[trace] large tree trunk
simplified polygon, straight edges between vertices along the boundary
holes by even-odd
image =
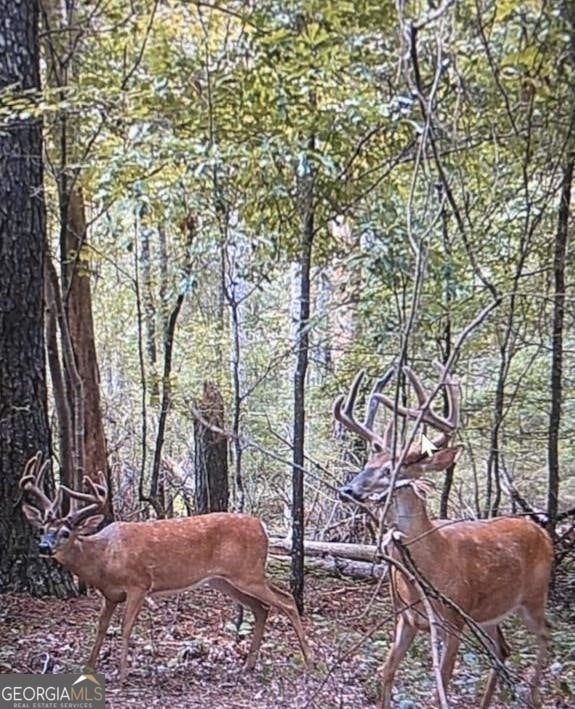
[[[198,406],[194,423],[194,436],[195,440],[194,455],[195,487],[195,510],[197,514],[219,511],[227,511],[229,494],[228,481],[228,448],[227,439],[221,432],[224,425],[224,406],[223,399],[217,387],[209,382],[205,382],[202,399]]]
[[[48,594],[67,596],[74,592],[69,574],[60,567],[38,558],[36,538],[21,512],[18,479],[26,461],[38,450],[48,457],[50,453],[45,374],[43,291],[43,264],[45,245],[45,208],[43,194],[42,153],[42,124],[40,119],[15,120],[0,131],[0,551],[0,591],[27,591],[37,595]],[[32,1],[17,3],[12,0],[0,0],[0,15],[3,19],[3,50],[0,54],[0,91],[10,91],[18,101],[31,100],[30,91],[39,90],[38,13],[37,4]]]

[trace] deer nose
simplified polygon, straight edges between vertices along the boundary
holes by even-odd
[[[39,543],[38,550],[39,548],[39,553],[44,556],[50,556],[52,552],[52,549],[50,544],[46,542],[42,541]]]
[[[357,495],[351,485],[345,485],[339,488],[339,496],[341,501],[348,502],[351,500],[357,500],[359,499]]]

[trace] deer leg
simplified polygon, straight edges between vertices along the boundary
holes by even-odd
[[[395,626],[393,642],[388,652],[382,671],[381,704],[382,709],[390,709],[391,703],[393,681],[400,663],[413,641],[417,633],[417,629],[407,621],[404,615],[400,614]]]
[[[306,664],[309,664],[311,660],[311,654],[307,645],[303,628],[297,608],[292,596],[284,591],[278,592],[265,578],[259,583],[249,583],[237,582],[234,578],[233,586],[242,593],[258,600],[266,606],[278,608],[288,617],[296,633],[301,650]]]
[[[106,633],[117,605],[118,604],[104,597],[102,607],[100,613],[96,638],[87,663],[92,670],[96,668],[98,656]]]
[[[531,702],[534,707],[541,707],[541,699],[539,690],[540,678],[547,661],[550,638],[550,628],[545,616],[544,609],[540,605],[534,608],[527,606],[521,607],[521,613],[524,623],[528,630],[536,635],[538,644],[538,650],[533,678],[530,684]]]
[[[461,628],[450,627],[445,629],[443,640],[443,647],[440,664],[440,669],[444,692],[447,693],[447,689],[452,675],[457,656],[457,652],[459,647]]]
[[[130,635],[135,621],[141,609],[147,591],[138,589],[129,593],[126,600],[126,605],[123,618],[122,631],[122,643],[120,669],[120,682],[123,683],[125,681],[127,672],[127,660],[129,641]]]
[[[250,609],[254,615],[255,625],[251,643],[244,669],[251,670],[255,668],[269,611],[269,606],[265,605],[256,598],[238,591],[232,584],[221,579],[210,581],[211,586],[225,593],[244,606]]]
[[[484,632],[491,638],[493,644],[493,651],[500,661],[504,662],[510,654],[510,649],[499,626],[483,627]],[[480,709],[487,709],[492,699],[498,677],[498,669],[491,667],[489,674],[488,679],[480,705]]]
[[[253,633],[252,640],[245,665],[246,670],[253,670],[256,664],[258,656],[269,611],[269,608],[254,598],[249,596],[242,595],[244,600],[237,599],[244,605],[250,608],[255,617],[255,625]]]

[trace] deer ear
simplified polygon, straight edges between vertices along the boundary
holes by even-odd
[[[75,529],[76,533],[82,535],[89,535],[95,533],[100,525],[104,521],[105,517],[104,515],[94,515],[89,517],[83,522]]]
[[[26,503],[22,503],[22,509],[25,516],[28,521],[34,528],[39,529],[43,528],[43,517],[42,513],[36,508]]]
[[[438,472],[445,470],[455,464],[464,447],[459,445],[452,447],[438,450],[428,457],[413,465],[413,469],[419,473]]]

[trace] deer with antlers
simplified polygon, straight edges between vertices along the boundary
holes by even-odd
[[[41,554],[52,557],[102,594],[104,599],[95,640],[88,661],[90,667],[95,668],[100,649],[116,606],[125,601],[122,631],[120,681],[126,678],[129,636],[147,594],[176,592],[202,584],[222,591],[253,612],[255,619],[254,632],[245,667],[252,670],[256,663],[269,610],[272,606],[286,614],[295,630],[305,661],[309,662],[309,653],[298,611],[292,596],[268,581],[264,573],[269,541],[262,525],[256,518],[244,514],[214,513],[191,517],[141,522],[115,522],[96,532],[102,523],[108,490],[104,475],[100,471],[96,482],[85,476],[84,482],[87,492],[74,491],[61,484],[53,501],[44,493],[44,478],[50,461],[43,462],[39,453],[26,463],[20,482],[20,487],[36,501],[34,506],[24,502],[23,511],[30,523],[42,531],[39,549]],[[60,513],[63,495],[84,506],[73,508],[65,517]]]
[[[365,467],[347,484],[339,489],[343,500],[387,502],[389,516],[401,543],[390,543],[390,556],[399,562],[405,561],[407,552],[412,569],[432,592],[423,598],[423,587],[404,565],[392,566],[390,580],[396,621],[393,641],[383,666],[381,704],[384,709],[391,707],[392,687],[396,672],[418,631],[432,632],[440,626],[441,654],[439,664],[441,682],[440,697],[445,692],[452,674],[462,633],[470,620],[480,626],[494,656],[502,663],[510,653],[499,624],[514,611],[520,614],[526,626],[537,637],[538,651],[530,691],[532,705],[540,706],[539,682],[546,659],[550,633],[545,612],[553,555],[551,540],[546,531],[528,518],[501,517],[487,520],[448,522],[430,520],[425,498],[426,486],[422,481],[422,475],[443,471],[455,463],[462,447],[449,444],[459,426],[460,388],[457,380],[439,365],[449,407],[446,417],[440,416],[430,408],[432,397],[410,367],[402,368],[417,397],[419,407],[409,408],[378,391],[372,393],[369,408],[382,402],[393,414],[382,435],[354,417],[353,409],[364,374],[357,374],[347,396],[339,396],[334,405],[335,420],[371,444],[373,452]],[[395,456],[392,445],[394,424],[403,419],[426,425],[438,433],[433,441],[434,453],[423,452],[420,445],[407,443]],[[497,680],[497,670],[492,668],[480,705],[483,709],[490,704]],[[388,382],[395,372],[391,369],[383,379]]]

